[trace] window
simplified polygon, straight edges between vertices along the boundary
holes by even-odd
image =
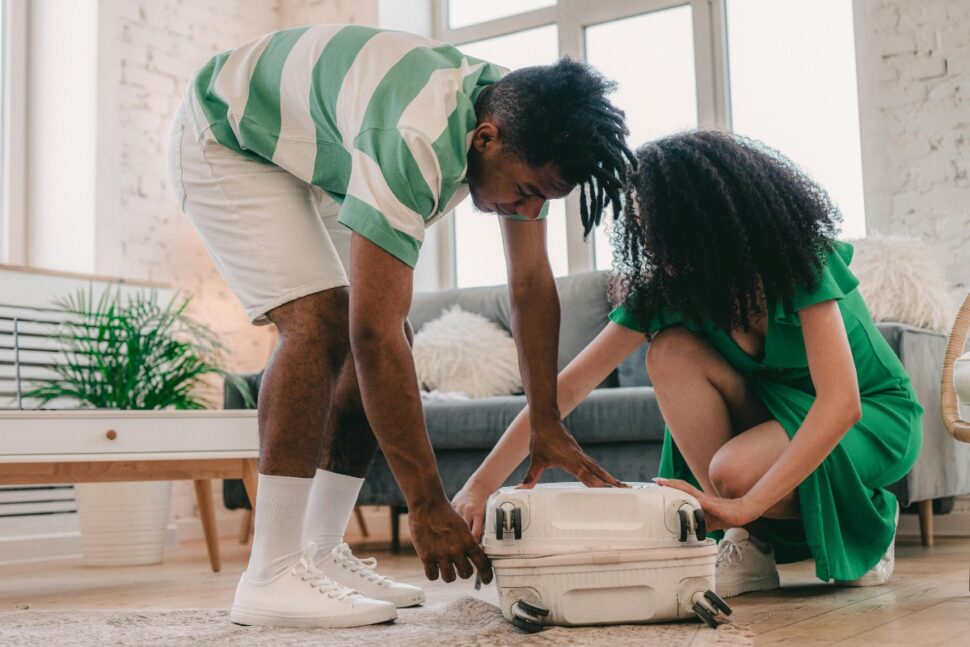
[[[728,0],[727,11],[732,121],[734,131],[758,139],[787,155],[827,190],[843,212],[842,237],[865,236],[862,171],[853,27],[852,3],[844,0]]]
[[[613,99],[627,114],[631,148],[666,134],[693,127],[728,129],[763,141],[792,158],[828,191],[844,213],[843,237],[864,236],[865,226],[851,2],[842,0],[494,0],[435,0],[435,38],[457,44],[464,51],[509,67],[548,62],[562,55],[585,59],[620,85]],[[454,253],[457,284],[461,286],[505,281],[505,267],[496,217],[476,214],[467,203],[456,212]],[[556,274],[612,267],[608,225],[599,227],[589,243],[583,242],[576,198],[570,197],[552,206],[548,247]]]
[[[461,203],[454,213],[455,251],[455,274],[457,287],[467,287],[500,284],[506,281],[507,273],[498,215],[476,212],[469,198]],[[555,62],[558,52],[556,27],[551,25],[461,45],[464,53],[512,69]],[[547,247],[553,272],[557,275],[567,275],[565,208],[562,200],[550,201],[550,209],[547,219]]]
[[[625,110],[630,131],[629,143],[632,149],[647,141],[697,125],[697,106],[692,14],[688,4],[665,10],[589,27],[585,31],[586,59],[607,77],[617,81],[619,87],[613,98],[616,104]],[[594,233],[595,269],[609,269],[613,263],[609,235],[613,225],[611,214]]]
[[[26,0],[0,0],[0,262],[19,264],[24,263],[24,181],[26,122],[25,117],[26,79],[26,55],[27,7]]]
[[[450,28],[457,28],[473,24],[480,23],[532,10],[554,5],[557,0],[492,0],[485,2],[478,0],[448,0],[448,20]]]
[[[7,42],[6,32],[8,24],[7,17],[7,2],[3,0],[0,4],[0,262],[4,262],[6,254],[4,252],[7,246],[5,209],[6,203],[6,182],[4,181],[6,168],[5,141],[6,128],[5,117],[6,99],[7,95],[6,88],[6,81],[7,75],[6,64],[7,56],[6,52]]]

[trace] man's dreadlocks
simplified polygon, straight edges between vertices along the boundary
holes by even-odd
[[[606,98],[617,86],[585,63],[563,58],[553,65],[529,67],[513,71],[494,84],[482,98],[481,109],[502,123],[504,146],[532,167],[554,162],[566,183],[579,185],[581,218],[586,236],[601,222],[603,209],[610,204],[615,219],[620,212],[623,181],[628,162],[635,165],[635,157],[624,141],[629,132],[623,113]]]

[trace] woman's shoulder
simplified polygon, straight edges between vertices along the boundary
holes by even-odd
[[[813,285],[800,286],[789,300],[783,299],[774,304],[773,319],[785,323],[798,323],[797,312],[802,309],[815,304],[831,300],[841,301],[848,298],[856,292],[859,282],[849,267],[855,250],[851,244],[841,241],[833,241],[822,262]]]

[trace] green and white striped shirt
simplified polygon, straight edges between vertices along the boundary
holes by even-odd
[[[456,206],[469,193],[465,179],[471,135],[477,125],[474,104],[483,87],[502,78],[506,69],[465,55],[452,46],[406,33],[349,25],[320,25],[269,33],[229,52],[216,55],[196,74],[188,97],[199,137],[210,138],[250,158],[271,163],[320,188],[341,203],[339,221],[412,267],[416,262],[426,226]]]

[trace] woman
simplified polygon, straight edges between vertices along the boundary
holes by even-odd
[[[835,240],[840,214],[825,192],[783,156],[752,141],[719,132],[686,132],[647,144],[637,151],[638,168],[630,173],[626,204],[615,239],[618,280],[613,291],[626,295],[605,329],[559,376],[559,408],[564,417],[649,335],[647,366],[667,426],[658,482],[694,494],[707,512],[709,528],[726,530],[718,548],[717,588],[722,597],[778,587],[777,564],[815,558],[818,578],[856,586],[884,584],[892,573],[898,504],[886,487],[909,472],[921,449],[921,409],[903,366],[874,325],[849,268],[853,247]],[[528,454],[528,413],[522,412],[452,503],[480,538],[485,500]]]

